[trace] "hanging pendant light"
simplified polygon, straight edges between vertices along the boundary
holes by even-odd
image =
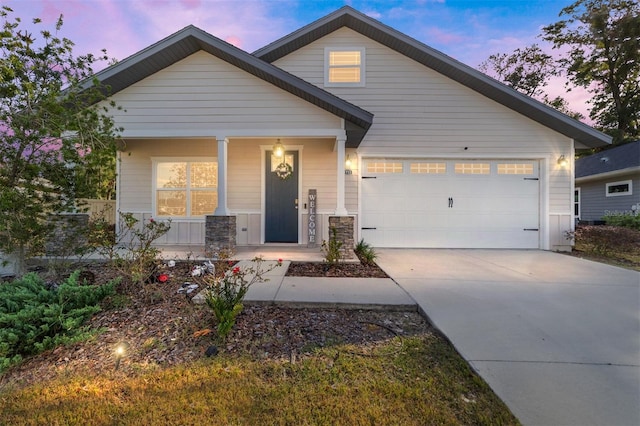
[[[279,158],[283,157],[285,150],[284,146],[281,144],[280,139],[278,139],[276,144],[272,147],[273,155],[278,158]]]

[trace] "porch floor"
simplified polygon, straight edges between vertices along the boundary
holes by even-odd
[[[250,246],[240,246],[236,247],[233,259],[240,260],[250,260],[261,255],[264,260],[275,260],[282,259],[287,261],[320,262],[324,261],[324,256],[320,247],[310,248],[303,246],[291,244],[276,244],[272,245]],[[159,247],[162,251],[162,257],[167,260],[205,259],[204,246],[179,246],[163,246]]]

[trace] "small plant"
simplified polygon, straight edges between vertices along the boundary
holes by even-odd
[[[254,266],[242,268],[235,266],[231,268],[232,262],[228,263],[230,270],[223,271],[223,275],[207,279],[207,289],[205,293],[205,299],[207,304],[213,312],[217,323],[217,334],[220,341],[224,341],[235,324],[236,318],[243,308],[242,302],[247,292],[252,285],[256,283],[269,281],[264,275],[277,267],[282,266],[282,259],[279,259],[277,263],[267,268],[263,269],[262,265],[264,261],[261,257],[257,257],[253,259]]]
[[[357,243],[357,244],[354,250],[355,253],[362,263],[366,265],[373,265],[377,257],[377,254],[374,248],[372,247],[362,239]]]
[[[343,257],[342,247],[343,243],[337,239],[337,231],[335,227],[330,228],[331,235],[329,241],[323,240],[321,247],[324,254],[324,259],[328,264],[332,266],[336,265],[340,262]]]
[[[142,223],[130,213],[120,213],[120,231],[114,237],[109,231],[110,227],[99,224],[94,225],[95,233],[90,237],[96,246],[96,252],[108,258],[115,268],[134,283],[139,284],[148,281],[155,271],[157,260],[161,251],[153,245],[155,241],[167,233],[170,229],[171,221],[163,222],[152,218]]]

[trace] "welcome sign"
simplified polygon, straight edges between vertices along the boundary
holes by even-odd
[[[317,247],[317,227],[316,220],[317,198],[317,189],[309,189],[308,200],[308,247]]]

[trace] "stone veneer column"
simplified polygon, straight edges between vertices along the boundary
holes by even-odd
[[[347,259],[352,259],[354,255],[353,249],[355,245],[354,242],[354,216],[329,216],[329,237],[333,238],[333,228],[336,231],[335,238],[342,243],[343,256]]]
[[[52,215],[48,220],[53,229],[52,233],[45,244],[45,253],[49,256],[69,256],[77,254],[79,250],[86,247],[88,243],[88,237],[87,233],[89,224],[89,214],[82,213],[74,214],[69,213],[67,214],[60,214]]]
[[[214,254],[221,250],[226,250],[233,251],[236,247],[236,216],[225,216],[207,215],[205,219],[205,252],[209,254]]]

